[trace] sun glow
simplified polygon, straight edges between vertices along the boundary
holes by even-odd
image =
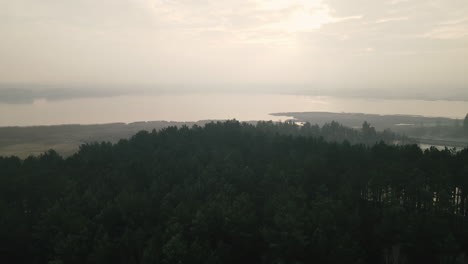
[[[262,26],[263,28],[281,30],[287,32],[294,32],[307,31],[317,29],[323,25],[334,21],[330,14],[330,10],[328,6],[323,4],[321,0],[310,1],[300,0],[293,1],[289,0],[276,0],[272,1],[262,0],[259,3],[260,8],[272,12],[280,12],[279,19],[273,23]]]
[[[294,37],[294,33],[311,31],[319,29],[322,25],[336,21],[331,15],[331,9],[321,0],[247,0],[214,2],[204,8],[194,9],[183,1],[147,0],[147,5],[154,13],[154,17],[161,19],[175,27],[188,28],[191,34],[195,33],[202,35],[208,32],[214,32],[223,33],[233,43],[291,43]]]

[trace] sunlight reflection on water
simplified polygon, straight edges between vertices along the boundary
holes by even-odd
[[[120,96],[104,98],[85,98],[55,101],[37,100],[30,104],[0,104],[0,126],[13,126],[65,124],[86,124],[120,122],[167,120],[174,121],[192,121],[212,119],[235,119],[244,121],[253,120],[285,120],[289,117],[281,116],[271,116],[270,113],[287,112],[300,112],[313,111],[384,114],[404,114],[463,118],[468,110],[468,102],[458,101],[391,100],[344,98],[272,94],[187,94],[183,95],[135,96]]]

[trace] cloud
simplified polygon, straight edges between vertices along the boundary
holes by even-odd
[[[152,11],[156,17],[163,18],[165,24],[171,28],[176,28],[180,33],[199,34],[206,32],[224,32],[229,34],[233,42],[239,43],[244,42],[248,43],[257,42],[284,41],[284,36],[293,33],[318,29],[323,25],[336,22],[342,19],[330,16],[330,8],[322,4],[322,0],[288,0],[252,0],[230,1],[209,1],[195,5],[191,2],[185,1],[173,1],[147,0],[146,4]]]
[[[0,1],[0,33],[2,37],[0,48],[0,83],[85,83],[164,84],[181,83],[189,85],[215,84],[222,88],[225,83],[244,84],[279,84],[286,89],[293,84],[328,87],[343,87],[390,90],[394,87],[428,90],[438,86],[467,87],[466,70],[468,66],[468,4],[465,0],[239,0],[99,0],[26,0]]]
[[[421,35],[422,37],[431,39],[443,39],[441,40],[459,39],[468,38],[468,17],[458,19],[454,20],[450,20],[438,23],[434,28],[427,32]]]
[[[408,2],[410,0],[391,0],[387,2],[392,5],[396,5],[404,2]]]
[[[378,24],[383,23],[393,22],[400,21],[405,21],[410,19],[407,17],[394,17],[392,18],[383,18],[376,21],[374,22]]]

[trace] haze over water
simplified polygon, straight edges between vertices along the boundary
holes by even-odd
[[[371,99],[342,98],[325,96],[307,96],[272,94],[193,93],[192,94],[137,96],[130,95],[94,98],[82,98],[62,100],[52,100],[39,99],[30,104],[0,104],[0,126],[20,126],[43,125],[72,124],[90,124],[119,122],[154,121],[158,120],[177,121],[187,121],[233,119],[245,121],[252,120],[285,120],[289,117],[271,116],[270,113],[313,111],[380,114],[402,114],[458,118],[463,118],[468,108],[468,101],[442,101]]]

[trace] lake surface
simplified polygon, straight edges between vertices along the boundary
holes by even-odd
[[[181,95],[122,96],[95,98],[85,98],[55,101],[37,100],[30,104],[0,104],[0,126],[19,126],[42,125],[71,124],[89,124],[119,122],[152,121],[160,120],[175,121],[193,121],[213,119],[235,119],[244,121],[253,120],[285,120],[289,117],[272,116],[268,114],[278,112],[299,112],[314,111],[383,114],[403,114],[457,118],[463,119],[468,111],[468,102],[462,101],[436,101],[365,99],[274,94],[185,94]]]

